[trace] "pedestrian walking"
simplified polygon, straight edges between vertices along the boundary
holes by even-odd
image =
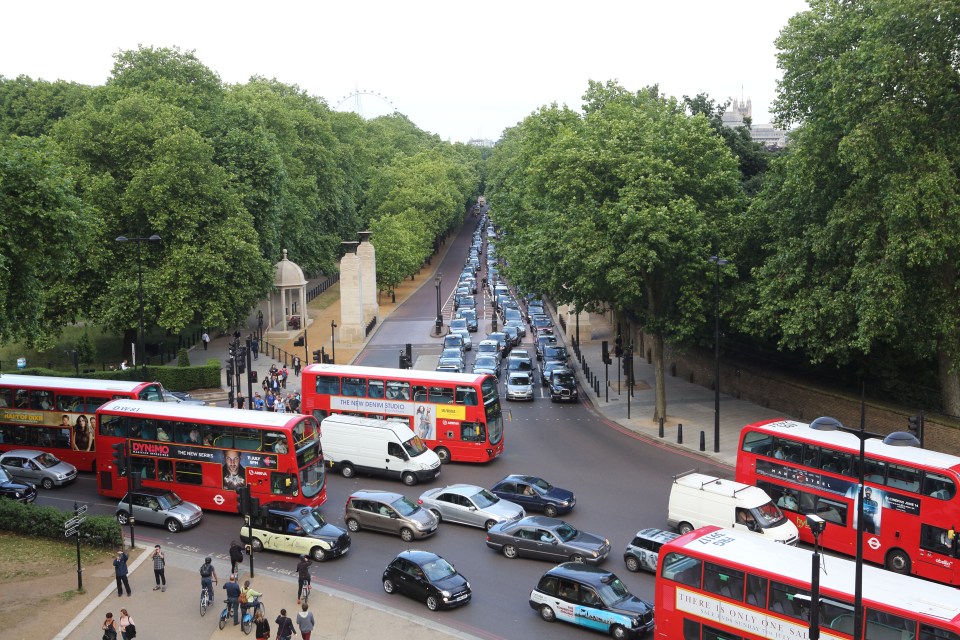
[[[125,608],[120,611],[121,614],[118,623],[122,640],[131,640],[137,636],[137,629],[134,621]]]
[[[263,326],[263,315],[262,310],[258,310],[257,314],[258,322],[258,329],[262,330]]]
[[[288,394],[287,402],[286,402],[289,412],[295,413],[299,412],[300,407],[300,403],[299,392],[295,393]]]
[[[308,612],[308,603],[302,603],[302,611],[298,613],[296,621],[301,633],[303,640],[310,640],[313,627],[314,629],[315,621],[312,612]]]
[[[289,372],[285,363],[280,372],[281,386],[285,391]]]
[[[275,412],[280,413],[284,413],[287,411],[284,397],[282,393],[281,393],[276,396],[275,401]]]
[[[203,347],[205,351],[208,349],[208,345],[210,341],[210,337],[208,333],[204,331],[201,337],[202,343],[203,343]]]
[[[261,393],[255,393],[255,397],[253,402],[253,406],[254,410],[260,411],[264,411],[264,401],[260,394]]]
[[[254,361],[258,359],[259,349],[259,342],[257,338],[253,337],[251,341],[251,350]]]
[[[238,574],[238,570],[243,562],[243,549],[235,540],[230,543],[229,555],[231,562],[231,574]]]
[[[240,598],[243,591],[237,581],[237,575],[235,573],[230,576],[230,580],[222,588],[226,590],[228,611],[232,609],[234,618],[234,625],[238,625],[240,621],[239,615],[240,609]],[[231,555],[233,550],[231,546]]]
[[[266,410],[271,412],[275,410],[276,397],[271,389],[267,394],[265,402],[266,406]]]
[[[153,557],[154,572],[156,584],[153,590],[160,590],[164,593],[166,589],[165,572],[165,558],[160,546],[161,545],[155,545],[155,549],[152,557]]]
[[[102,627],[103,633],[102,640],[116,640],[119,633],[119,627],[111,612],[107,612]]]
[[[125,588],[127,596],[131,596],[131,590],[128,579],[128,567],[127,565],[128,555],[121,549],[116,552],[116,556],[113,562],[115,570],[115,574],[118,593],[118,597],[123,596],[123,589]]]
[[[293,361],[293,367],[295,376],[299,377],[302,366],[300,356],[294,356]]]
[[[237,408],[239,409],[243,409],[244,405],[245,399],[242,393],[238,392],[237,399],[236,398]]]
[[[255,627],[255,637],[259,640],[270,640],[270,626],[268,621],[264,616],[262,610],[258,609],[256,612],[254,619]]]
[[[290,640],[296,633],[292,620],[287,615],[286,609],[281,609],[278,616],[275,621],[278,626],[278,640]]]

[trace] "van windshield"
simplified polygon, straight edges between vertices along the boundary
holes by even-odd
[[[751,510],[756,520],[762,528],[768,528],[777,526],[785,519],[781,510],[770,501],[760,506]]]
[[[407,454],[412,458],[420,455],[426,452],[428,448],[426,446],[419,436],[415,436],[402,444]]]

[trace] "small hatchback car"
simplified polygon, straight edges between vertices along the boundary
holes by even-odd
[[[559,620],[605,632],[616,638],[639,638],[654,629],[654,610],[653,605],[632,595],[616,575],[610,572],[593,566],[580,563],[563,563],[546,572],[541,578],[529,597],[529,604],[547,623]]]
[[[637,532],[632,541],[628,544],[624,553],[624,559],[627,569],[632,572],[636,572],[642,569],[655,573],[657,572],[659,549],[665,544],[676,538],[679,534],[654,528],[647,528]]]
[[[383,589],[387,594],[400,593],[422,602],[432,611],[457,607],[468,603],[472,595],[469,583],[465,577],[458,573],[454,567],[439,555],[430,552],[417,550],[409,550],[401,553],[387,566],[383,573]]]
[[[184,501],[175,493],[168,490],[153,488],[145,488],[127,493],[117,506],[116,517],[120,525],[127,525],[131,514],[130,507],[132,502],[132,514],[136,522],[164,526],[171,532],[175,533],[199,524],[203,515],[201,508],[196,504]]]
[[[362,490],[354,493],[347,500],[344,516],[344,520],[350,532],[356,532],[362,529],[366,529],[398,535],[406,542],[431,536],[437,531],[439,520],[431,511],[425,509],[398,493],[374,490]]]
[[[56,486],[62,486],[73,482],[77,476],[77,468],[72,464],[62,461],[51,453],[35,450],[20,449],[9,451],[0,456],[0,465],[14,478],[19,481],[38,484],[48,490]]]

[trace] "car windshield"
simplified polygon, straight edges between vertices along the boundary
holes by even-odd
[[[511,358],[508,363],[508,369],[515,371],[532,371],[532,362],[527,359],[521,359]]]
[[[461,329],[466,329],[466,320],[462,319],[455,319],[450,322],[450,329],[453,330]]]
[[[522,350],[514,349],[511,353],[511,358],[518,359],[528,359],[530,358],[529,354],[526,350]]]
[[[60,463],[60,460],[54,456],[45,452],[35,458],[34,457],[34,461],[43,468],[50,468]]]
[[[575,380],[573,374],[568,372],[555,373],[553,377],[554,383],[564,387],[568,387],[573,385]]]
[[[5,483],[11,482],[11,476],[2,468],[0,468],[0,482]]]
[[[619,578],[611,575],[612,579],[606,580],[597,585],[600,597],[604,604],[611,607],[632,595]]]
[[[510,376],[508,384],[513,385],[531,385],[530,376],[526,374],[514,374]]]
[[[476,358],[475,368],[479,368],[492,369],[496,368],[496,358],[492,356],[480,356]]]
[[[555,533],[563,542],[567,542],[575,538],[579,534],[578,530],[565,522],[555,529]]]
[[[184,501],[174,492],[169,492],[159,497],[159,500],[164,509],[168,510],[183,504]]]
[[[765,528],[778,525],[784,518],[782,511],[775,505],[771,501],[765,504],[751,510],[760,526]]]
[[[401,516],[408,516],[418,511],[421,508],[404,496],[402,496],[390,504]]]
[[[444,349],[441,355],[441,358],[448,358],[459,359],[461,355],[460,349],[454,347],[452,348],[448,348]]]
[[[540,478],[531,479],[535,488],[543,493],[546,493],[550,491],[554,488],[550,483]]]
[[[317,527],[322,527],[326,525],[326,521],[319,510],[313,508],[310,512],[310,518],[315,522]]]
[[[432,582],[440,581],[456,574],[456,570],[444,558],[438,558],[421,566],[428,579]]]
[[[496,504],[500,500],[496,496],[485,489],[482,490],[470,497],[470,499],[478,509],[482,509]]]
[[[322,516],[319,522],[317,520],[313,512],[305,508],[301,513],[301,516],[297,519],[305,533],[309,534],[316,530],[320,529],[323,525]]]

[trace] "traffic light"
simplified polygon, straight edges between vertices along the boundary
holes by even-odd
[[[228,384],[232,381],[234,377],[234,372],[233,361],[231,358],[226,364],[225,368]]]
[[[623,358],[622,363],[623,372],[625,376],[629,376],[632,368],[632,359],[629,352],[625,353]]]
[[[243,486],[237,489],[237,494],[238,498],[237,507],[238,512],[242,515],[250,515],[250,502],[251,498],[250,491],[251,491],[249,486]]]
[[[406,363],[406,356],[404,352],[400,350],[399,357],[399,365],[398,365],[400,369],[405,369],[407,368]]]
[[[130,486],[131,490],[135,491],[139,491],[142,487],[142,477],[140,473],[135,472],[130,474]]]
[[[607,365],[611,364],[611,360],[609,352],[608,341],[602,341],[602,362]]]
[[[243,375],[246,371],[246,356],[245,352],[238,357],[237,362],[237,373]]]
[[[615,357],[620,358],[623,356],[622,338],[620,334],[616,336],[614,353]]]
[[[127,470],[126,457],[125,442],[119,442],[112,445],[113,453],[113,462],[119,476],[125,475]]]
[[[304,346],[304,338],[305,337],[301,336],[294,341],[293,346],[296,347],[300,347]]]
[[[922,444],[923,440],[922,435],[923,434],[924,420],[923,414],[922,413],[918,415],[913,415],[908,417],[908,424],[909,432],[917,438]]]
[[[228,404],[229,408],[234,406],[234,392],[232,388],[230,388],[228,392]]]
[[[319,349],[312,352],[313,358],[313,362],[316,363],[321,363],[321,350]]]

